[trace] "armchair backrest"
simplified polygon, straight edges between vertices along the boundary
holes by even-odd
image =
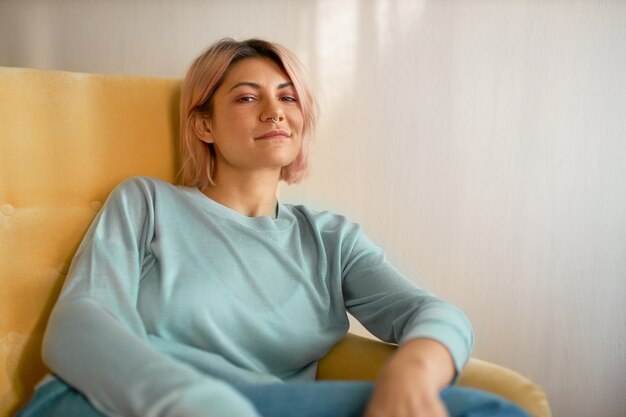
[[[178,116],[179,80],[86,74],[0,67],[0,416],[10,415],[32,394],[34,385],[48,372],[40,359],[40,347],[48,316],[61,288],[70,262],[88,226],[114,186],[125,178],[135,175],[146,175],[174,181],[178,168]]]

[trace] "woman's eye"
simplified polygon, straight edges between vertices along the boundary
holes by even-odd
[[[289,102],[297,102],[297,100],[295,96],[283,96],[281,99],[281,100]]]
[[[237,99],[238,102],[251,102],[255,100],[256,99],[252,96],[244,96]]]

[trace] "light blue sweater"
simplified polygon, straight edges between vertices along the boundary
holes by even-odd
[[[337,214],[313,211],[303,206],[279,204],[277,217],[247,217],[212,200],[194,188],[176,186],[152,178],[136,177],[123,182],[114,190],[89,229],[73,261],[68,277],[50,320],[44,342],[44,360],[54,373],[84,393],[97,409],[110,416],[172,417],[177,416],[258,416],[251,404],[228,383],[264,383],[315,379],[317,362],[346,334],[349,326],[346,309],[380,339],[399,344],[411,338],[426,337],[441,341],[452,354],[458,372],[469,357],[474,338],[467,318],[457,309],[421,289],[396,271],[356,224]]]

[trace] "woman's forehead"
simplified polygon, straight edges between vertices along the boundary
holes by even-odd
[[[227,73],[224,79],[223,85],[229,92],[234,86],[245,85],[264,87],[283,87],[287,84],[292,85],[289,77],[281,67],[275,62],[269,58],[263,57],[252,57],[245,58],[233,64]]]

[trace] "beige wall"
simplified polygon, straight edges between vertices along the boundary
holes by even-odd
[[[174,1],[0,0],[0,65],[84,71],[181,77],[191,59],[216,38],[262,36],[282,43],[299,53],[319,88],[323,111],[315,149],[313,176],[299,187],[284,188],[282,199],[310,202],[313,206],[341,211],[360,222],[406,275],[462,307],[474,321],[478,338],[475,355],[516,369],[545,386],[557,417],[616,417],[624,414],[626,387],[626,41],[626,3],[619,1],[419,1],[415,0],[287,1]]]

